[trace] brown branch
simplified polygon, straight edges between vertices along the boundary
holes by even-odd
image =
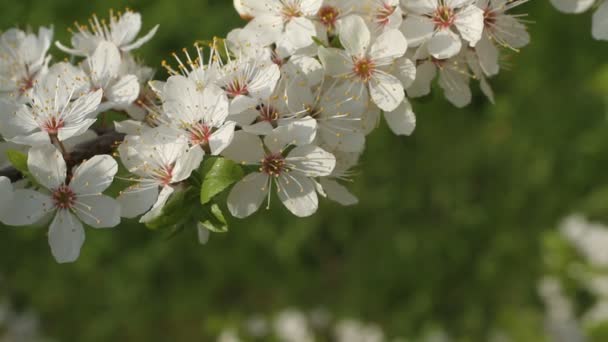
[[[99,135],[98,137],[90,141],[85,142],[75,146],[65,159],[69,169],[81,163],[85,160],[89,159],[97,155],[107,154],[111,154],[118,143],[122,142],[125,135],[112,130],[105,130],[101,129],[96,131]],[[0,169],[0,176],[4,176],[15,182],[22,179],[23,175],[19,171],[12,167],[7,167],[9,168]]]

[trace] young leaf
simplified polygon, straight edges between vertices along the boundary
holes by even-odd
[[[12,166],[20,172],[25,175],[25,174],[30,173],[29,172],[27,164],[27,155],[15,150],[7,150],[6,153],[8,159]]]
[[[152,230],[165,229],[163,228],[177,227],[184,224],[189,221],[196,206],[196,201],[192,200],[197,196],[191,187],[190,189],[183,191],[177,191],[171,196],[158,217],[146,223],[147,227]]]
[[[218,204],[213,204],[210,209],[211,213],[213,217],[206,220],[200,222],[200,226],[205,228],[212,232],[219,233],[226,233],[228,230],[228,225],[224,215],[223,214],[221,209]]]
[[[202,205],[209,203],[211,199],[226,189],[231,185],[241,179],[245,175],[241,167],[241,166],[230,160],[222,158],[218,158],[213,163],[213,165],[204,176],[204,178],[201,189],[200,197],[200,201]]]

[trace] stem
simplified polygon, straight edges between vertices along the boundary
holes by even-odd
[[[67,152],[65,148],[61,142],[59,142],[59,147],[62,151],[68,167],[71,168],[79,164],[83,161],[91,158],[97,155],[108,154],[112,154],[114,147],[122,141],[125,135],[112,130],[107,130],[99,129],[95,132],[100,135],[93,140],[82,143],[73,148],[72,152]],[[12,167],[7,167],[9,168],[0,169],[0,176],[4,176],[15,182],[22,179],[23,175],[19,171]]]

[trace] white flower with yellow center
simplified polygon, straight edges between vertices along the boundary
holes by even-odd
[[[16,98],[20,97],[31,90],[38,79],[46,73],[50,59],[47,53],[51,43],[53,35],[52,28],[41,27],[37,34],[31,33],[27,33],[18,29],[11,29],[4,32],[0,37],[0,96],[10,96]]]
[[[311,18],[316,16],[322,4],[322,0],[242,0],[241,2],[245,11],[254,17],[244,29],[250,36],[249,41],[258,43],[262,46],[267,46],[275,43],[281,55],[289,55],[295,53],[297,50],[308,47],[314,44],[312,37],[316,36],[316,31],[315,26]]]
[[[413,0],[405,1],[401,0],[408,14],[404,21],[401,29],[411,46],[416,47],[428,42],[428,51],[434,58],[445,59],[455,56],[460,52],[463,40],[467,41],[470,47],[474,47],[482,37],[484,26],[484,12],[475,5],[475,0]]]
[[[32,146],[61,141],[84,134],[96,121],[96,113],[102,99],[102,90],[86,93],[81,79],[70,77],[74,75],[61,64],[56,64],[49,73],[37,83],[27,97],[27,104],[18,104],[4,101],[0,103],[1,113],[0,132],[6,140],[19,144]]]
[[[109,23],[104,19],[100,20],[94,15],[89,21],[89,26],[77,24],[75,24],[75,31],[72,36],[71,40],[72,48],[68,47],[59,42],[56,42],[57,47],[67,53],[78,56],[87,56],[93,54],[101,42],[109,42],[114,44],[123,52],[128,52],[138,48],[153,38],[159,26],[157,25],[142,37],[137,38],[142,26],[141,14],[128,10],[123,14],[119,13],[115,14],[111,10]]]
[[[285,145],[278,143],[275,137],[267,136],[264,143],[256,136],[239,130],[236,134],[232,145],[224,151],[224,156],[239,163],[259,166],[259,171],[250,174],[236,184],[231,191],[228,198],[228,207],[232,215],[238,218],[245,218],[255,213],[267,198],[270,203],[271,189],[275,188],[279,198],[283,204],[290,212],[299,217],[305,217],[313,215],[318,208],[317,183],[313,178],[327,176],[333,171],[336,161],[333,155],[314,145],[307,145],[299,146],[287,151]]]
[[[120,222],[120,207],[117,201],[102,194],[112,183],[118,168],[116,161],[108,155],[98,155],[84,162],[69,173],[65,162],[60,152],[50,145],[31,148],[28,157],[28,169],[41,187],[40,192],[32,189],[16,189],[8,209],[11,215],[5,215],[4,223],[13,226],[24,226],[38,223],[51,214],[55,215],[49,229],[48,237],[52,252],[57,261],[61,263],[72,262],[77,259],[85,239],[85,233],[81,221],[94,228],[109,228],[117,226]]]
[[[319,47],[319,57],[325,68],[326,74],[338,79],[342,79],[351,84],[351,92],[355,97],[367,95],[368,88],[374,103],[384,111],[394,111],[404,99],[404,89],[400,80],[388,72],[394,62],[405,54],[408,44],[403,35],[397,30],[388,30],[381,34],[372,44],[370,32],[363,19],[358,16],[352,16],[344,19],[340,27],[340,41],[346,50]]]
[[[177,139],[162,128],[149,129],[141,136],[128,136],[118,149],[121,160],[127,169],[135,177],[127,179],[135,184],[122,192],[118,198],[122,208],[122,217],[133,218],[146,213],[139,222],[149,222],[160,215],[165,204],[174,191],[173,186],[189,178],[192,172],[199,167],[204,155],[203,150],[199,148],[191,148],[189,142],[182,138]]]

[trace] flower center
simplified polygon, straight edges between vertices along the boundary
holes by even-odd
[[[256,111],[257,109],[259,113],[259,121],[265,121],[270,123],[274,126],[279,118],[280,115],[278,111],[274,106],[270,105],[261,104],[256,107]]]
[[[192,145],[207,145],[211,136],[212,132],[212,128],[200,122],[195,124],[194,124],[188,128],[189,135],[189,139]]]
[[[356,60],[354,64],[354,67],[353,72],[362,79],[362,80],[367,82],[372,76],[375,70],[375,65],[371,59],[367,58],[361,58],[363,59]]]
[[[289,172],[289,170],[286,166],[286,161],[282,154],[278,153],[276,154],[271,154],[266,156],[262,162],[260,171],[272,177],[278,177],[284,172]]]
[[[42,126],[43,130],[50,134],[56,135],[58,133],[59,129],[64,127],[64,123],[63,119],[55,118],[57,117],[52,116],[45,121]]]
[[[240,95],[247,95],[249,94],[248,87],[247,83],[242,81],[238,79],[234,79],[226,88],[226,91],[229,97],[234,98]]]
[[[492,28],[496,23],[497,17],[496,13],[489,8],[487,8],[484,12],[484,26],[490,28]]]
[[[447,6],[441,6],[437,8],[437,9],[434,15],[433,20],[437,28],[446,29],[450,27],[454,24],[455,18],[455,13],[453,9]]]
[[[53,191],[52,195],[52,199],[54,204],[56,208],[63,209],[70,209],[75,205],[76,197],[75,193],[66,185],[61,185],[60,187]]]
[[[331,30],[335,29],[335,27],[337,20],[339,16],[339,10],[336,8],[332,6],[324,6],[319,10],[318,15],[318,17],[321,23]]]
[[[156,179],[158,180],[161,185],[168,185],[172,183],[173,175],[173,173],[175,165],[173,164],[169,164],[171,165],[165,165],[158,169],[154,170],[154,174]]]
[[[394,13],[397,7],[384,3],[383,6],[378,9],[377,10],[375,17],[376,21],[379,25],[384,26],[388,25],[390,22],[390,18]]]
[[[291,2],[292,3],[284,3],[283,6],[281,13],[286,21],[288,21],[294,18],[303,16],[299,5],[300,4]]]
[[[33,77],[26,77],[21,80],[19,84],[19,93],[22,95],[34,86],[34,82]]]

